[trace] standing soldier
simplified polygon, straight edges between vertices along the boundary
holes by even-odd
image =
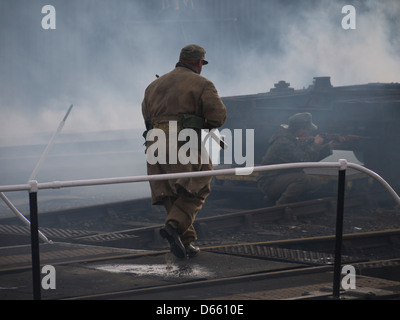
[[[166,135],[166,163],[147,163],[147,175],[186,172],[213,170],[210,158],[205,164],[201,159],[203,150],[201,143],[198,143],[198,160],[185,164],[180,162],[176,154],[170,154],[170,152],[178,152],[177,148],[170,148],[169,145],[180,146],[183,142],[176,141],[177,133],[184,128],[194,129],[198,135],[198,141],[201,141],[201,129],[213,129],[222,126],[226,119],[226,109],[213,83],[200,75],[203,65],[209,64],[205,59],[206,50],[195,44],[185,46],[180,53],[179,61],[173,70],[152,82],[146,89],[144,99],[142,103],[142,112],[146,125],[147,133],[153,129],[161,129]],[[162,205],[166,208],[167,214],[165,224],[160,231],[161,236],[169,241],[171,251],[174,255],[180,258],[196,256],[200,249],[192,244],[197,238],[193,224],[197,213],[202,207],[206,198],[210,192],[211,177],[200,177],[198,178],[184,178],[156,181],[150,181],[153,205]],[[149,148],[156,141],[146,141],[146,153]],[[177,126],[170,126],[170,121],[176,121]]]

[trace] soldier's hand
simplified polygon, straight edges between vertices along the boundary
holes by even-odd
[[[344,142],[346,142],[346,137],[342,136],[338,136],[337,138],[332,141],[333,146],[338,146],[342,144]]]
[[[319,145],[323,143],[324,141],[324,139],[321,135],[317,134],[314,139],[315,144],[318,144]]]

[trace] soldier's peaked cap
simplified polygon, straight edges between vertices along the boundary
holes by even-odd
[[[199,60],[199,59],[203,60],[203,65],[209,64],[208,63],[208,61],[204,60],[205,58],[206,50],[202,47],[198,45],[194,44],[190,44],[181,49],[179,60]]]

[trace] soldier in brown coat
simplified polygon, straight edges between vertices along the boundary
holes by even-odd
[[[212,165],[208,156],[204,162],[204,148],[201,144],[201,129],[211,129],[221,127],[226,119],[226,109],[213,83],[200,75],[203,65],[209,63],[205,60],[205,50],[197,45],[188,45],[181,50],[179,61],[176,65],[175,69],[153,81],[146,89],[144,99],[142,103],[142,112],[147,128],[146,149],[147,155],[158,139],[150,134],[155,129],[161,130],[165,135],[165,143],[166,161],[147,162],[147,175],[212,170]],[[200,178],[185,178],[156,181],[150,181],[152,196],[152,204],[157,205],[162,205],[166,208],[167,214],[165,225],[160,231],[161,236],[169,241],[172,253],[181,258],[196,256],[200,249],[192,244],[197,238],[193,223],[198,212],[202,207],[206,198],[210,192],[211,177],[202,177]],[[182,163],[179,153],[179,148],[187,141],[177,141],[178,133],[185,128],[191,128],[198,136],[197,154],[188,164]]]

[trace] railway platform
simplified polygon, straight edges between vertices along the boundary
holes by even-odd
[[[296,261],[246,256],[239,254],[225,253],[219,248],[203,248],[199,256],[191,259],[177,259],[167,250],[148,251],[76,244],[58,242],[40,245],[41,266],[50,265],[54,267],[54,282],[55,288],[41,289],[41,299],[46,300],[64,299],[73,300],[91,299],[98,300],[260,300],[281,300],[332,299],[333,265],[327,261],[317,264],[300,260]],[[30,245],[0,247],[0,300],[32,300],[32,279]],[[365,271],[372,262],[353,262],[352,263],[357,271],[355,281],[356,289],[342,290],[340,299],[400,299],[400,281],[387,279],[370,275]],[[388,272],[397,272],[400,268],[400,259],[394,259],[387,263]],[[42,269],[42,287],[51,281]]]

